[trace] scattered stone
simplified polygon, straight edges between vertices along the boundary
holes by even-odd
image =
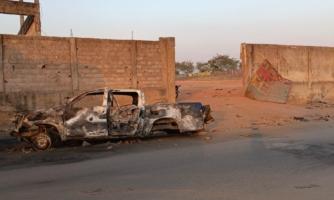
[[[211,138],[210,137],[206,137],[205,141],[208,142],[212,141],[211,140]]]
[[[253,122],[255,123],[251,123],[251,125],[267,125],[267,123],[265,122]]]
[[[236,116],[236,117],[241,118],[243,116],[237,115]]]
[[[308,120],[303,117],[293,117],[294,120],[297,120],[303,122],[308,122]]]
[[[198,135],[201,136],[207,136],[207,132],[201,131],[203,132],[198,132]]]
[[[91,144],[85,141],[84,142],[83,140],[82,147],[86,147],[91,146]]]
[[[21,152],[26,153],[30,153],[34,151],[33,148],[27,148],[23,147],[22,149],[21,147]]]
[[[321,116],[316,120],[319,121],[329,121],[330,116],[328,115],[326,116]]]
[[[118,145],[122,143],[122,140],[120,140],[120,141],[116,143]]]
[[[137,140],[132,140],[129,142],[133,144],[137,143]]]
[[[107,149],[109,150],[113,148],[113,146],[109,146]]]
[[[138,143],[143,143],[142,140],[138,139],[137,140]]]

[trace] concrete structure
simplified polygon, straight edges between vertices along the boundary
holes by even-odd
[[[20,15],[20,25],[21,27],[18,33],[19,35],[40,36],[41,36],[41,30],[40,11],[40,7],[39,0],[34,0],[34,3],[27,2],[23,2],[23,0],[17,1],[4,0],[0,0],[0,13],[7,14],[13,14]],[[24,16],[27,16],[25,20],[24,21]]]
[[[252,44],[245,44],[241,44],[241,53],[243,76],[243,85],[245,90],[248,84],[265,58],[267,58],[283,77],[292,81],[292,87],[288,97],[288,102],[293,103],[303,103],[315,101],[321,101],[330,103],[334,103],[334,48],[332,47],[295,46],[289,45]]]
[[[161,38],[157,41],[118,40],[104,39],[72,38],[29,36],[5,35],[0,35],[0,111],[18,111],[39,109],[54,106],[64,102],[67,97],[74,95],[82,91],[105,87],[114,88],[133,88],[144,89],[148,103],[165,102],[175,102],[175,38]]]

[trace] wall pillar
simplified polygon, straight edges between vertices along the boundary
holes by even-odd
[[[175,102],[175,97],[176,99],[175,92],[175,38],[166,38],[167,41],[166,46],[167,53],[166,51],[167,60],[166,58],[167,64],[167,78],[168,82],[167,87],[168,98],[168,102]]]
[[[77,63],[77,51],[76,42],[75,38],[70,38],[70,48],[71,66],[71,70],[72,86],[72,90],[75,91],[79,90],[78,70]]]
[[[166,90],[167,101],[173,103],[171,102],[175,102],[175,97],[176,99],[175,92],[175,38],[159,38],[160,46],[160,52],[163,66],[162,70],[163,70],[162,78],[163,82],[163,87],[167,89]]]
[[[3,35],[0,35],[0,92],[5,92],[4,83],[4,68],[3,59],[4,61],[3,56]]]
[[[131,57],[132,61],[132,77],[131,75],[132,83],[132,88],[136,89],[138,86],[137,69],[137,43],[136,41],[132,41],[132,45],[131,49],[132,53]]]

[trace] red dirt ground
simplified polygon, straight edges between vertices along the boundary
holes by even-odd
[[[255,129],[260,126],[282,126],[293,123],[302,123],[301,120],[316,121],[326,121],[334,119],[332,116],[334,112],[334,105],[331,105],[322,103],[298,105],[272,103],[253,100],[243,97],[242,84],[241,80],[214,80],[210,81],[176,81],[176,84],[181,86],[179,90],[180,92],[177,102],[194,102],[196,101],[211,105],[212,115],[216,120],[210,127],[211,132],[220,131],[218,132],[232,131],[240,129]],[[297,119],[293,117],[298,117]]]

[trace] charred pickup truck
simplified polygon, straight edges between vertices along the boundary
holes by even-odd
[[[110,89],[106,88],[86,92],[69,99],[65,104],[48,109],[37,110],[33,112],[21,113],[17,113],[14,118],[15,128],[10,134],[20,140],[22,139],[32,144],[35,149],[42,150],[50,148],[55,140],[65,141],[68,140],[87,140],[120,138],[133,137],[145,137],[153,135],[157,131],[176,132],[180,133],[201,131],[205,128],[205,124],[215,120],[212,118],[209,104],[203,106],[200,102],[182,103],[162,103],[146,105],[144,92],[142,90],[128,89]]]

